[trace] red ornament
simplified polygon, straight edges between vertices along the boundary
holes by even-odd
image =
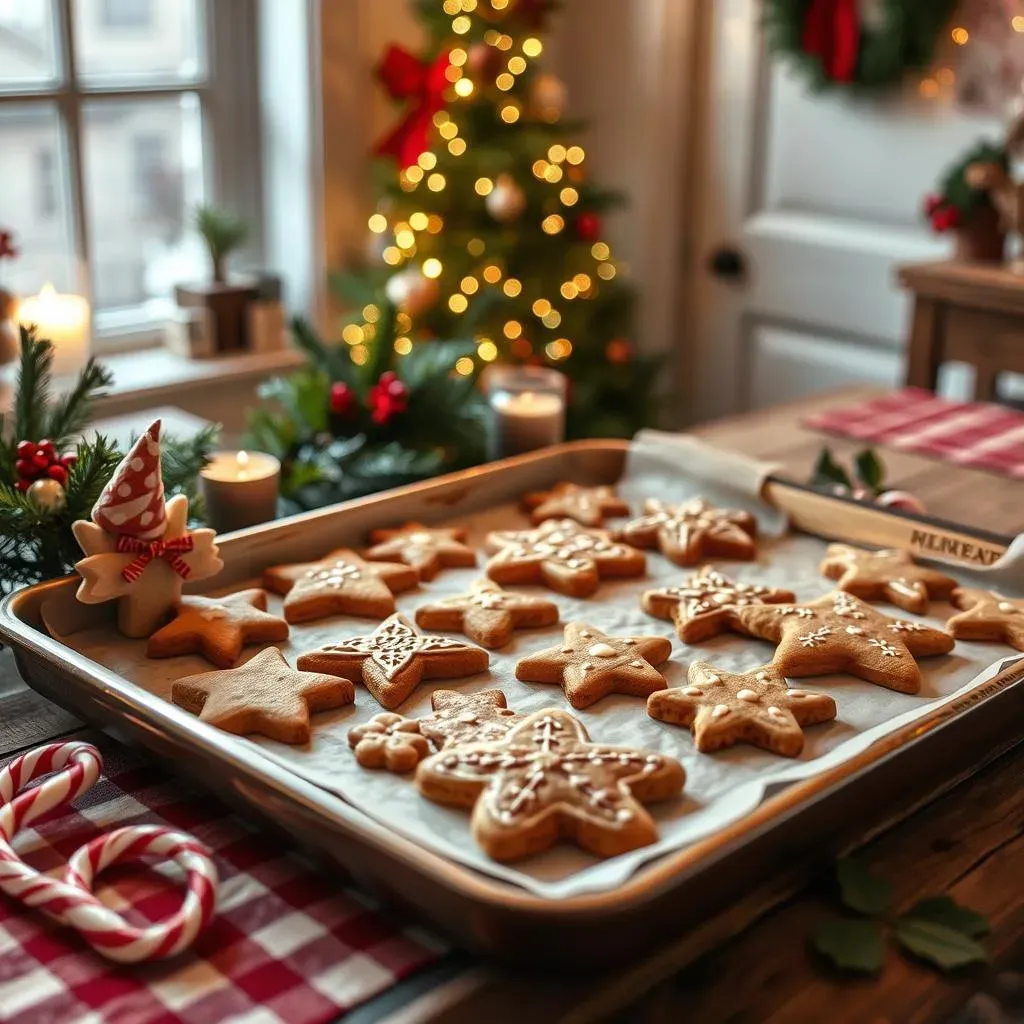
[[[382,374],[375,385],[370,389],[369,398],[372,420],[377,424],[383,426],[388,424],[393,417],[404,412],[408,404],[408,390],[405,384],[400,381],[394,372],[389,371]]]
[[[45,471],[45,475],[51,479],[55,480],[63,486],[67,481],[67,470],[58,463],[49,466]]]
[[[857,0],[812,0],[804,18],[801,49],[807,54],[818,57],[825,73],[829,79],[839,82],[850,82],[855,78],[860,48],[860,19]]]
[[[620,364],[628,362],[632,357],[633,350],[630,342],[626,339],[618,338],[607,343],[606,350],[606,356],[610,363]]]
[[[336,382],[331,385],[330,394],[330,410],[332,414],[344,417],[348,417],[354,413],[357,405],[357,397],[353,389],[344,382]]]
[[[957,227],[961,221],[961,214],[957,207],[950,205],[945,205],[936,210],[933,214],[931,220],[933,229],[937,232],[942,233]]]
[[[601,220],[596,213],[585,211],[578,215],[575,221],[575,228],[577,236],[584,241],[591,242],[596,241],[601,233],[602,225]]]
[[[66,483],[68,470],[78,456],[72,454],[58,457],[54,443],[50,440],[46,439],[38,442],[23,440],[16,447],[17,460],[15,464],[15,485],[18,490],[26,491],[34,480],[48,477],[57,480],[62,485]]]

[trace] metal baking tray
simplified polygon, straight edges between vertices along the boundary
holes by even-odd
[[[591,971],[628,960],[708,924],[719,911],[753,893],[766,879],[794,874],[909,813],[920,802],[978,768],[1024,736],[1024,660],[1008,664],[992,678],[837,767],[768,796],[754,812],[720,832],[648,864],[615,890],[554,901],[543,899],[437,855],[376,823],[338,798],[285,771],[254,748],[225,749],[216,730],[47,636],[41,617],[42,602],[77,583],[69,577],[19,591],[0,604],[0,639],[12,645],[22,677],[38,692],[122,740],[139,744],[237,807],[343,867],[357,884],[416,914],[460,944],[482,955],[532,968]],[[359,544],[369,529],[384,522],[418,519],[429,522],[478,511],[567,479],[584,484],[614,483],[622,474],[628,445],[614,440],[570,443],[232,534],[220,540],[225,569],[216,579],[218,587],[251,579],[269,564],[315,559],[332,547]],[[764,493],[792,512],[796,526],[842,521],[843,502],[770,479]],[[862,509],[848,539],[857,539],[864,528],[888,536],[889,520]],[[954,528],[960,537],[970,537],[969,529]]]

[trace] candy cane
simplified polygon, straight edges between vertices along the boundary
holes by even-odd
[[[23,862],[10,845],[19,830],[55,807],[72,801],[95,785],[102,768],[101,754],[94,746],[80,742],[50,744],[20,756],[0,772],[0,890],[29,907],[39,909],[58,922],[76,929],[100,954],[119,962],[135,962],[172,956],[186,949],[210,920],[215,906],[217,874],[209,852],[191,836],[157,826],[128,826],[98,837],[72,853],[62,881],[42,874]],[[187,873],[186,892],[180,908],[166,919],[144,928],[134,927],[95,897],[92,888],[96,875],[116,862],[137,861],[154,855],[177,863]],[[29,783],[51,773],[50,779],[27,790]]]

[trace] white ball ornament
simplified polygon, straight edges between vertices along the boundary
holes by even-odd
[[[530,106],[533,114],[540,119],[549,123],[554,123],[560,120],[566,104],[567,92],[565,85],[556,75],[545,72],[536,75],[533,79],[530,90]]]
[[[439,287],[436,280],[425,276],[418,268],[411,267],[396,273],[389,278],[385,286],[385,293],[389,301],[400,310],[414,317],[428,310],[437,302]]]
[[[485,199],[485,206],[488,212],[495,220],[505,223],[513,221],[520,217],[525,209],[527,200],[524,192],[510,175],[502,174],[497,179],[492,190]]]
[[[63,508],[66,502],[66,492],[64,487],[56,480],[49,478],[41,478],[34,481],[27,490],[27,494],[31,501],[42,511],[57,512]]]

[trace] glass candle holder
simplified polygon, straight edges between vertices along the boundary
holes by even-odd
[[[491,412],[491,426],[489,440],[489,454],[492,459],[506,458],[564,441],[567,386],[567,378],[557,371],[548,368],[495,366],[488,373],[487,385]]]
[[[267,522],[276,518],[281,464],[278,459],[266,453],[239,451],[221,451],[213,454],[210,461],[201,471],[200,489],[204,498],[209,525],[219,533],[227,532]]]

